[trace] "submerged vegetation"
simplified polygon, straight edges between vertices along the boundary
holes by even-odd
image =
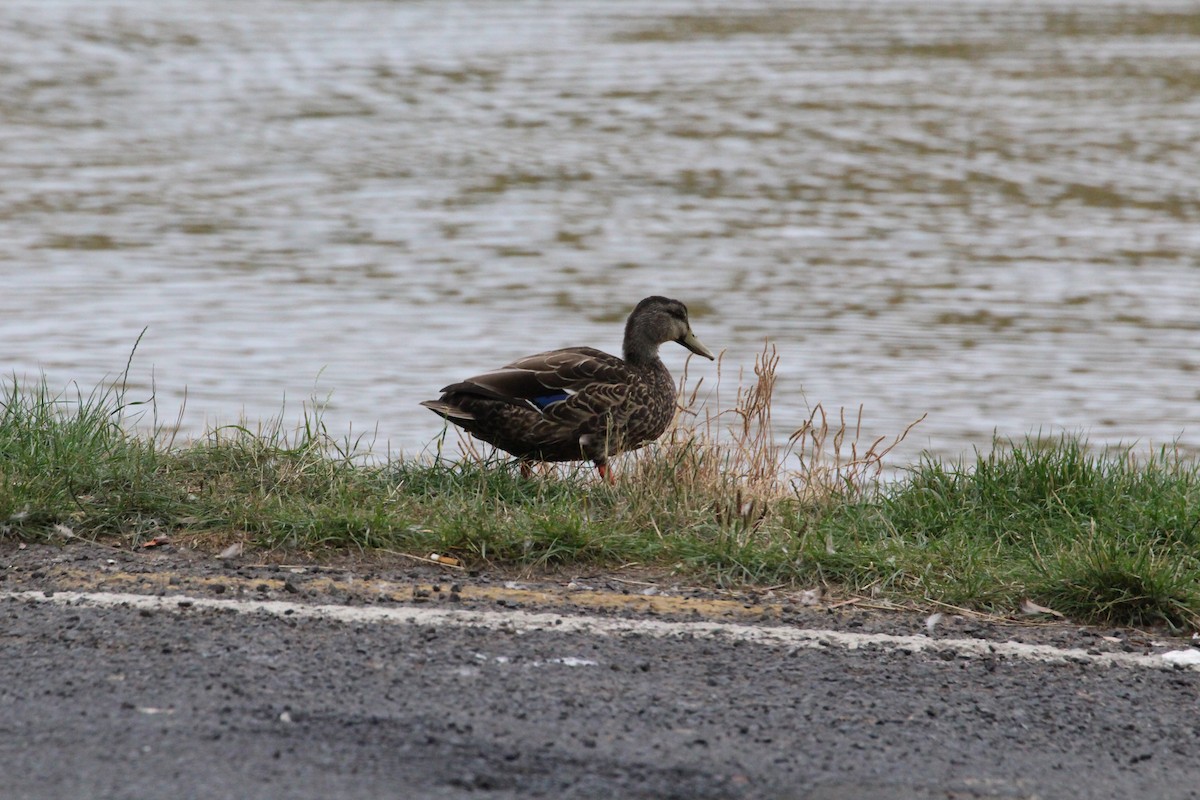
[[[130,416],[149,408],[128,402],[122,386],[62,394],[11,379],[0,393],[0,538],[31,540],[96,539],[131,547],[165,536],[173,542],[215,550],[240,541],[248,547],[316,552],[348,548],[451,554],[473,565],[611,567],[634,564],[732,583],[828,587],[837,593],[1011,613],[1025,598],[1079,620],[1195,627],[1200,623],[1200,465],[1168,447],[1140,455],[1129,449],[1095,449],[1073,436],[994,443],[991,451],[955,464],[929,458],[883,481],[884,456],[902,439],[861,443],[859,423],[818,408],[782,445],[769,416],[777,356],[768,346],[730,410],[711,412],[698,402],[700,385],[684,389],[679,423],[657,444],[620,461],[616,487],[598,481],[589,468],[549,467],[528,480],[507,460],[477,452],[466,441],[454,458],[370,460],[351,442],[330,437],[318,411],[309,411],[295,431],[276,421],[260,430],[226,426],[182,446],[155,431],[137,433]]]

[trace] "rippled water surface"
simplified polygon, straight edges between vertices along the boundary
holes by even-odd
[[[286,0],[250,2],[8,2],[0,12],[0,368],[85,387],[120,372],[140,330],[148,328],[130,371],[135,395],[155,387],[161,417],[174,417],[186,394],[185,432],[223,423],[297,414],[304,399],[331,396],[326,421],[332,431],[378,429],[377,447],[416,453],[439,433],[441,421],[416,404],[452,380],[537,350],[580,343],[618,350],[622,318],[641,296],[662,292],[689,303],[696,332],[712,349],[726,349],[726,386],[770,337],[783,359],[774,418],[781,429],[800,422],[811,405],[865,407],[866,436],[892,434],[928,411],[902,451],[955,455],[1030,431],[1084,430],[1097,441],[1200,442],[1200,13],[1194,3],[823,2],[394,2]],[[685,352],[669,344],[663,354],[676,370]]]

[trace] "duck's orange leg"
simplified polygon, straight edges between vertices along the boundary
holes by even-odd
[[[598,463],[597,466],[598,471],[601,477],[609,483],[609,485],[615,485],[615,474],[607,463]]]
[[[532,477],[533,472],[531,462],[523,459],[519,461],[519,466],[522,477],[527,479]]]

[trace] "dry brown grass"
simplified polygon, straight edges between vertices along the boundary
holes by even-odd
[[[686,369],[680,383],[680,415],[662,442],[667,452],[680,449],[704,454],[693,460],[695,481],[721,494],[733,490],[740,506],[763,507],[784,498],[795,498],[807,504],[860,499],[876,489],[888,455],[924,417],[917,419],[889,441],[886,436],[863,442],[862,434],[863,406],[849,419],[843,407],[832,419],[820,402],[811,408],[808,416],[785,437],[778,434],[771,415],[779,357],[776,346],[768,340],[754,361],[752,381],[739,369],[735,405],[723,409],[719,397],[724,368],[724,354],[717,362],[716,388],[708,394],[713,403],[701,401],[702,379],[690,386]]]

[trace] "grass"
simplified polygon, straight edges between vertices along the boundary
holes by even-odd
[[[159,434],[134,432],[133,420],[154,410],[153,403],[129,403],[123,386],[53,393],[43,380],[30,385],[11,378],[0,393],[0,539],[60,541],[75,538],[135,547],[157,537],[214,551],[236,541],[253,548],[325,553],[353,549],[452,554],[475,566],[611,568],[633,563],[725,584],[825,586],[837,592],[928,605],[942,604],[1009,614],[1026,598],[1082,621],[1197,628],[1200,615],[1200,465],[1167,447],[1139,456],[1129,449],[1092,449],[1079,436],[1033,437],[1017,442],[995,441],[991,450],[954,464],[926,457],[891,480],[883,480],[884,457],[904,436],[861,444],[859,419],[827,414],[820,406],[788,438],[776,435],[770,413],[777,356],[768,345],[728,409],[720,410],[719,379],[713,404],[699,403],[701,385],[681,381],[683,408],[677,425],[658,443],[622,460],[616,487],[597,480],[589,468],[555,467],[526,480],[509,460],[471,449],[453,458],[368,460],[355,442],[331,438],[317,410],[309,410],[295,431],[274,420],[259,430],[226,426],[182,446]]]

